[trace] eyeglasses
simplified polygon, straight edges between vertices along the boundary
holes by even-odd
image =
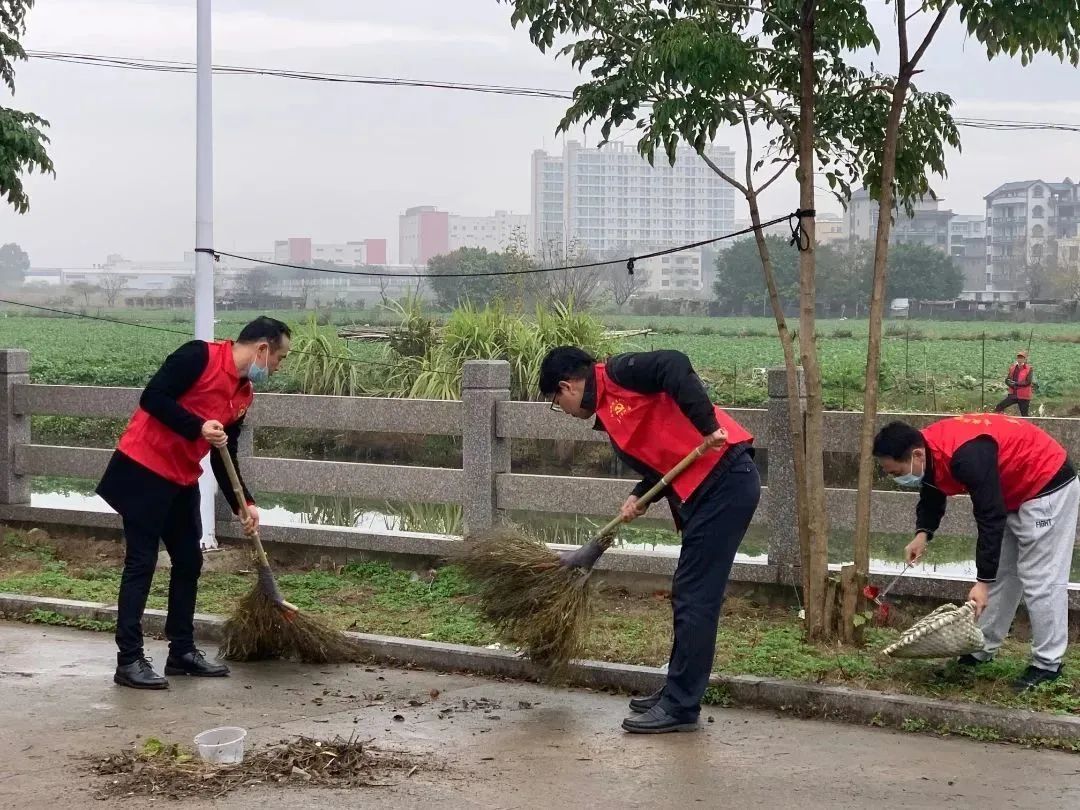
[[[561,407],[556,403],[560,392],[556,392],[553,396],[550,405],[550,410],[556,412],[563,412]]]

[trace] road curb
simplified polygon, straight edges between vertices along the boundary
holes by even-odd
[[[1080,746],[1080,717],[937,700],[923,697],[744,675],[714,675],[710,683],[724,691],[733,704],[791,712],[800,716],[897,727],[914,724],[919,729],[960,733],[977,731],[982,738],[1058,741]],[[526,659],[505,651],[463,645],[357,633],[348,633],[374,661],[441,671],[466,671],[481,675],[534,681],[540,679],[540,669]],[[571,665],[565,678],[569,685],[626,692],[652,692],[663,683],[664,673],[659,668],[581,660]],[[116,620],[116,605],[11,594],[0,594],[0,616],[23,619],[37,611],[54,612],[68,619]],[[200,638],[219,641],[224,619],[216,615],[196,614],[196,633]],[[159,634],[164,631],[165,611],[146,610],[143,625],[148,633]]]

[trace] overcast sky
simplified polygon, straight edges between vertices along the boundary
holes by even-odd
[[[385,236],[396,254],[398,214],[411,205],[432,204],[457,213],[486,214],[500,208],[529,213],[529,153],[537,147],[559,148],[553,132],[565,102],[434,90],[317,84],[268,78],[215,77],[215,245],[224,251],[267,250],[274,239],[305,235],[324,242]],[[18,68],[15,106],[49,118],[57,177],[30,179],[31,211],[22,217],[0,208],[0,242],[17,241],[30,253],[34,266],[99,263],[110,252],[137,259],[175,260],[194,245],[194,76],[131,72],[31,60]],[[538,53],[523,30],[510,28],[510,8],[493,0],[308,0],[215,0],[214,61],[225,64],[569,89],[576,81],[568,62]],[[1046,58],[1027,68],[1007,59],[988,63],[979,44],[966,40],[957,20],[941,32],[926,63],[920,86],[952,93],[961,116],[1080,122],[1080,81],[1076,70]],[[30,16],[26,48],[194,61],[195,0],[41,0]],[[949,178],[936,184],[947,206],[960,213],[981,213],[983,196],[1004,180],[1080,177],[1080,134],[963,131],[964,153],[950,156]],[[768,202],[769,213],[780,214],[795,206],[794,186],[780,184]],[[721,131],[716,141],[739,149],[738,133]],[[883,2],[874,12],[888,19]],[[832,201],[818,208],[840,210]]]

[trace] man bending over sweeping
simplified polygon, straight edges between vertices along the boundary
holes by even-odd
[[[753,460],[752,435],[711,402],[704,386],[685,354],[671,350],[621,354],[601,363],[579,348],[566,346],[551,350],[542,363],[539,379],[540,392],[558,409],[581,420],[595,416],[594,429],[606,431],[618,457],[643,477],[620,509],[626,523],[646,513],[637,499],[703,441],[713,447],[672,482],[665,492],[682,539],[681,554],[671,587],[675,637],[664,687],[651,696],[631,700],[630,707],[635,714],[623,721],[622,728],[631,733],[659,733],[696,730],[702,698],[711,675],[719,616],[733,560],[760,499],[760,480]],[[579,564],[572,553],[563,559],[566,564]]]
[[[119,650],[114,683],[138,689],[167,689],[167,679],[157,673],[144,653],[141,621],[157,562],[159,542],[163,542],[171,560],[166,635],[170,643],[164,674],[221,677],[230,674],[226,665],[210,661],[195,647],[193,626],[198,582],[202,566],[199,478],[202,460],[213,447],[227,446],[235,462],[240,425],[253,399],[253,387],[272,375],[289,352],[290,330],[285,323],[261,316],[244,327],[236,341],[189,341],[170,355],[149,382],[96,491],[122,517],[126,554],[119,594],[116,639]],[[219,487],[236,514],[240,508],[217,452],[210,458]],[[257,529],[258,511],[244,486],[250,517],[243,528],[250,533]]]
[[[972,667],[992,659],[1007,635],[1022,597],[1032,625],[1031,664],[1013,685],[1019,692],[1059,678],[1068,640],[1068,585],[1080,503],[1080,483],[1064,448],[1045,432],[1026,420],[998,414],[974,414],[945,419],[918,430],[903,422],[893,422],[879,431],[872,451],[886,473],[903,486],[920,487],[915,538],[904,550],[909,564],[921,557],[946,511],[946,497],[969,493],[978,530],[975,560],[978,579],[967,598],[974,603],[986,644],[982,651],[959,658],[959,665]]]

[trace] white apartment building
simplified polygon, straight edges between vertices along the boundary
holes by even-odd
[[[849,226],[845,217],[838,214],[826,212],[819,212],[815,218],[815,232],[817,244],[824,244],[843,243],[849,241]]]
[[[962,269],[964,274],[963,290],[968,291],[985,290],[987,282],[985,275],[986,229],[985,217],[981,215],[963,215],[957,214],[949,221],[949,252],[956,265]]]
[[[988,235],[986,250],[986,269],[987,289],[1024,289],[1027,270],[1057,252],[1058,241],[1077,237],[1080,224],[1080,184],[1066,178],[1058,184],[1035,180],[1004,183],[985,197]]]
[[[529,216],[499,210],[492,216],[465,216],[442,211],[433,206],[425,205],[408,208],[399,218],[399,261],[402,265],[423,266],[432,258],[465,247],[486,249],[491,252],[503,252],[512,245],[521,244],[529,250],[531,226]]]
[[[954,216],[952,210],[941,210],[939,199],[926,199],[915,202],[913,215],[909,216],[904,209],[898,210],[890,234],[890,244],[920,244],[935,248],[945,253],[949,253],[949,223]],[[846,220],[850,240],[875,241],[879,211],[879,202],[872,198],[866,188],[854,191],[847,205]]]
[[[493,216],[471,216],[451,214],[448,217],[448,246],[450,251],[465,247],[486,249],[490,252],[503,252],[512,245],[519,244],[528,252],[530,233],[530,216],[500,210],[496,210]]]
[[[559,155],[550,155],[542,150],[535,150],[532,155],[531,188],[531,223],[530,244],[538,253],[543,245],[562,245],[564,241],[564,205],[565,183],[563,156]]]
[[[613,142],[600,149],[588,148],[575,141],[567,141],[561,156],[552,156],[540,151],[532,153],[533,251],[544,245],[572,242],[596,255],[643,246],[667,246],[713,238],[734,231],[735,197],[734,188],[727,184],[690,147],[680,146],[673,167],[661,153],[654,168],[639,155],[635,147]],[[710,146],[708,157],[726,172],[735,172],[735,152],[725,146]]]
[[[646,282],[634,295],[653,295],[676,298],[697,297],[706,292],[711,295],[711,290],[706,290],[703,268],[703,254],[701,250],[688,250],[663,256],[640,260],[635,265],[635,272],[644,274]]]

